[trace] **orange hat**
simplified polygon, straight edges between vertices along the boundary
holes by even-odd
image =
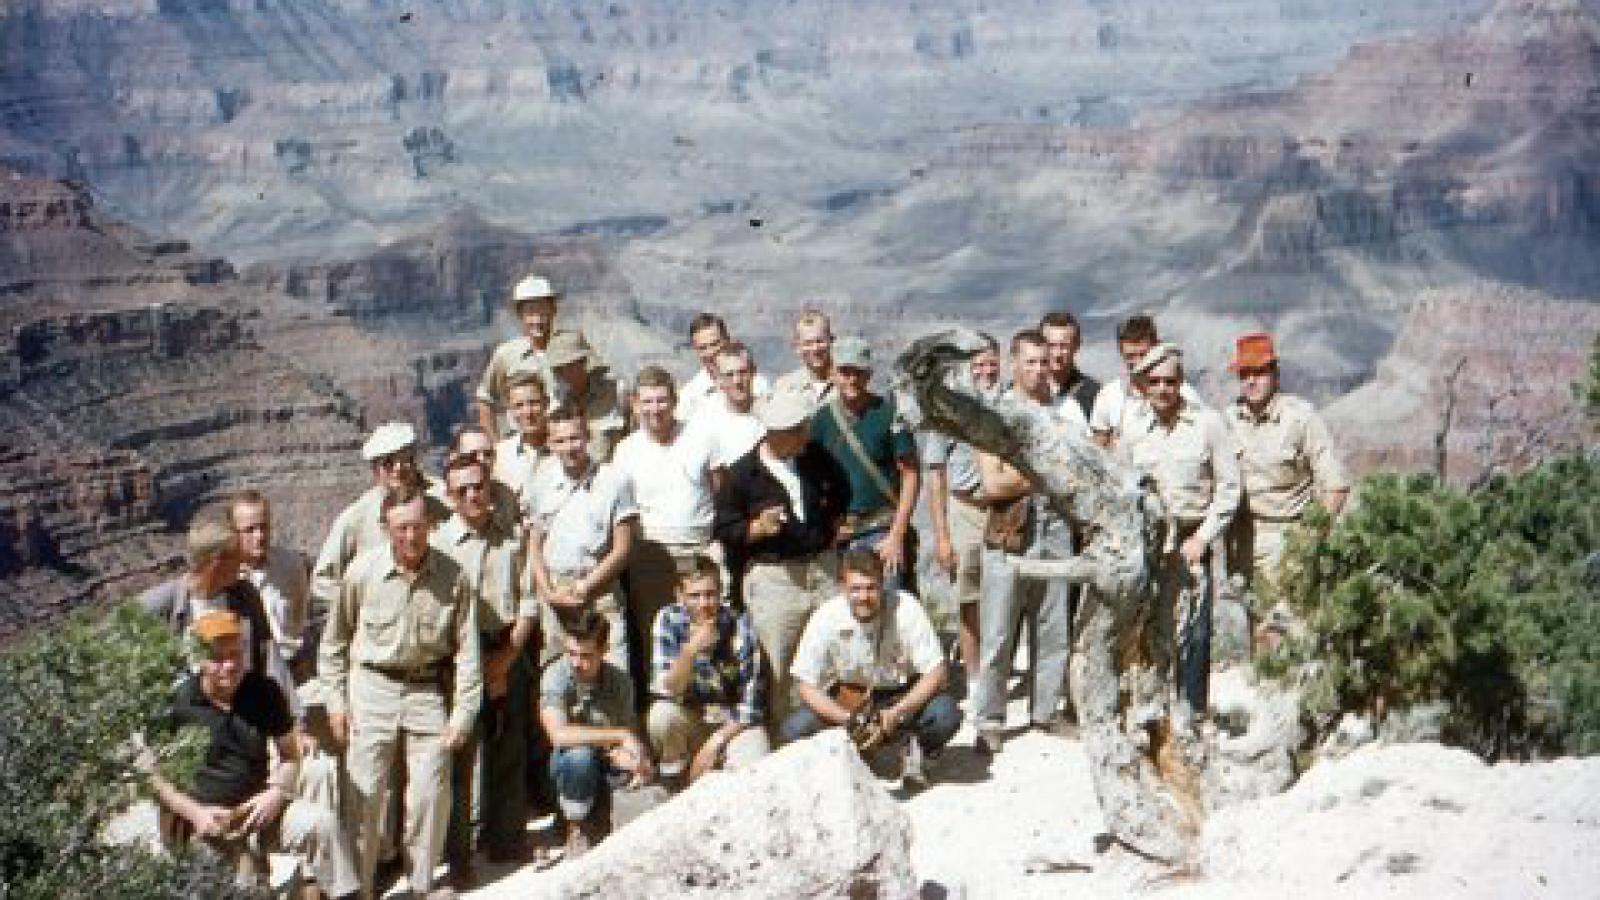
[[[1241,335],[1236,341],[1236,357],[1227,367],[1229,371],[1238,372],[1244,369],[1262,368],[1274,363],[1278,360],[1271,335],[1263,331]]]
[[[227,610],[216,610],[199,615],[191,625],[191,630],[195,637],[208,645],[219,639],[227,637],[241,637],[243,633],[240,617],[235,613]]]

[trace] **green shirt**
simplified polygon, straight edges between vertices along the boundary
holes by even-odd
[[[868,456],[891,485],[898,491],[900,478],[896,460],[915,460],[916,450],[914,438],[898,417],[894,403],[886,397],[874,397],[866,410],[856,418],[840,402],[839,407],[848,421],[853,418],[853,430]],[[865,468],[837,426],[832,403],[825,403],[814,416],[811,423],[812,440],[828,451],[844,469],[850,487],[848,513],[859,515],[874,513],[894,505]]]

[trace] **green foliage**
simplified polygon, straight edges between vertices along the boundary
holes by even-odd
[[[1321,727],[1330,727],[1345,710],[1376,714],[1421,703],[1442,702],[1447,706],[1444,739],[1492,758],[1600,752],[1600,459],[1575,457],[1556,460],[1518,476],[1498,478],[1470,494],[1442,485],[1430,476],[1377,475],[1363,482],[1360,505],[1332,528],[1323,513],[1289,546],[1282,575],[1267,599],[1286,601],[1308,626],[1260,664],[1266,675],[1301,672],[1307,713]]]
[[[1600,422],[1600,333],[1597,333],[1593,343],[1588,370],[1583,383],[1574,386],[1580,408],[1591,421]]]
[[[130,605],[99,619],[80,617],[0,654],[0,898],[94,897],[98,899],[239,896],[229,876],[198,853],[165,858],[135,847],[108,847],[100,840],[108,820],[126,808],[133,795],[134,734],[143,734],[160,755],[163,767],[182,779],[199,764],[196,737],[175,735],[168,717],[175,680],[182,669],[181,645],[165,624]]]

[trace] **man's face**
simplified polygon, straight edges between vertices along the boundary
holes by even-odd
[[[1134,368],[1138,363],[1155,345],[1153,341],[1123,341],[1118,343],[1119,353],[1125,365],[1125,371],[1131,382]]]
[[[553,325],[556,313],[556,306],[554,298],[542,298],[521,301],[517,306],[516,314],[525,335],[539,349],[545,348],[553,332]]]
[[[418,473],[412,448],[407,448],[379,458],[371,462],[376,484],[388,490],[394,490],[415,482]]]
[[[721,590],[718,577],[710,575],[692,575],[679,582],[677,590],[678,599],[684,606],[692,620],[697,622],[715,619],[720,607]]]
[[[1168,416],[1176,412],[1181,401],[1180,388],[1182,375],[1180,361],[1175,358],[1169,358],[1144,375],[1141,379],[1147,400],[1158,416]]]
[[[705,369],[715,374],[717,370],[717,355],[729,339],[720,326],[712,325],[691,333],[691,342],[693,350]]]
[[[1046,342],[1047,364],[1051,375],[1059,379],[1067,377],[1074,369],[1075,355],[1079,348],[1080,340],[1078,329],[1068,326],[1045,326],[1041,330]]]
[[[1277,366],[1269,364],[1265,366],[1245,368],[1238,370],[1241,388],[1241,395],[1248,405],[1259,408],[1269,402],[1277,391],[1279,383]]]
[[[871,378],[871,370],[848,366],[835,366],[833,373],[833,383],[841,401],[848,404],[858,402],[867,397]]]
[[[457,513],[472,527],[480,527],[488,521],[490,512],[489,481],[484,468],[473,465],[453,467],[446,474],[446,485]]]
[[[577,471],[586,468],[588,461],[587,453],[588,433],[585,423],[579,419],[564,419],[551,424],[547,444],[548,448],[566,470]]]
[[[805,422],[793,428],[766,432],[764,439],[770,452],[779,459],[788,459],[798,456],[804,449],[809,439],[809,426]]]
[[[238,687],[244,673],[243,641],[239,635],[219,637],[208,643],[206,656],[199,664],[200,674],[210,693],[220,695],[224,700],[231,699]]]
[[[860,622],[866,623],[875,620],[881,611],[883,600],[882,580],[865,573],[846,571],[843,578],[844,591],[853,616]]]
[[[532,385],[524,385],[510,389],[508,396],[508,407],[511,420],[518,430],[525,434],[537,434],[543,432],[545,425],[545,417],[548,411],[548,401],[543,391]]]
[[[232,509],[232,520],[239,542],[241,558],[247,564],[257,568],[264,562],[271,540],[271,526],[269,513],[265,504],[249,503],[238,503]]]
[[[643,386],[638,389],[635,398],[635,410],[640,423],[648,433],[659,438],[670,434],[674,423],[675,394],[672,388],[663,386]]]
[[[425,497],[418,495],[408,502],[391,507],[385,514],[385,523],[395,560],[403,569],[414,570],[421,566],[428,549],[429,524]]]
[[[716,357],[719,386],[726,397],[731,408],[741,412],[748,411],[753,403],[753,380],[756,373],[753,361],[745,354],[724,354]]]
[[[601,673],[606,649],[601,641],[564,637],[564,647],[574,674],[579,681],[590,684],[597,682]]]
[[[1013,355],[1013,375],[1017,388],[1024,394],[1037,399],[1047,396],[1049,391],[1047,349],[1038,343],[1023,342],[1017,345]]]
[[[494,443],[486,433],[475,431],[462,433],[459,439],[456,454],[456,458],[469,458],[492,470],[495,456]]]
[[[815,372],[827,371],[831,365],[831,349],[833,341],[829,326],[823,323],[801,323],[796,326],[794,338],[794,347],[796,354],[808,369]]]
[[[985,389],[993,388],[998,382],[1000,375],[1000,359],[997,351],[986,348],[973,357],[970,364],[973,379],[976,386]]]

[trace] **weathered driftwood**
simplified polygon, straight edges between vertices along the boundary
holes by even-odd
[[[1157,595],[1153,578],[1163,532],[1164,513],[1156,493],[1099,447],[1070,433],[1034,407],[1007,400],[988,401],[963,388],[957,366],[983,346],[977,333],[960,329],[928,335],[912,343],[898,360],[897,389],[905,415],[916,427],[938,431],[1006,460],[1027,476],[1080,531],[1085,541],[1077,558],[1023,563],[1027,570],[1040,577],[1063,577],[1085,585],[1075,623],[1070,685],[1097,794],[1110,834],[1138,852],[1174,864],[1189,860],[1203,814],[1188,729],[1174,724],[1175,700],[1171,676],[1152,667],[1150,611]]]

